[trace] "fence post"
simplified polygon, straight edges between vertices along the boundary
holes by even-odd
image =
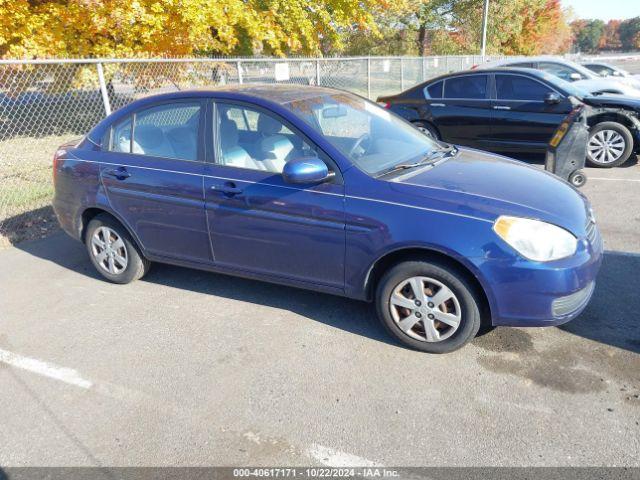
[[[404,89],[404,64],[403,57],[400,57],[400,75],[401,91],[404,91],[405,87]]]
[[[367,98],[371,100],[371,59],[368,55],[367,60]]]
[[[242,70],[241,61],[237,61],[236,63],[238,75],[238,82],[239,84],[243,84],[243,77]]]
[[[422,56],[422,81],[424,82],[426,79],[426,60],[425,56]]]
[[[316,62],[316,86],[320,86],[320,61],[317,57]]]
[[[101,62],[96,64],[100,90],[103,101],[105,112],[107,116],[111,114],[111,108],[106,84],[104,76],[103,67]]]

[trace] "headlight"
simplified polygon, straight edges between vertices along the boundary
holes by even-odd
[[[522,255],[531,260],[544,262],[560,259],[574,254],[577,247],[577,238],[566,230],[557,226],[541,221],[523,218],[506,216],[500,216],[494,224],[493,229],[501,238]]]

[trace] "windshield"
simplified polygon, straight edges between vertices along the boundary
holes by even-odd
[[[369,101],[351,94],[341,92],[323,94],[289,102],[284,105],[325,137],[329,142],[362,170],[374,176],[391,169],[396,165],[420,162],[428,158],[431,154],[442,150],[442,146],[430,139],[418,130],[397,116]]]

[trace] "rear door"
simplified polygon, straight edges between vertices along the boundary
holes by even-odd
[[[435,98],[439,92],[439,86],[434,83],[431,93],[428,86],[425,90],[432,114],[432,119],[444,141],[453,143],[481,148],[485,148],[489,138],[491,117],[490,106],[491,101],[489,96],[490,86],[490,75],[482,73],[474,73],[449,77],[442,81],[442,98]]]
[[[204,208],[203,177],[205,166],[205,155],[203,137],[206,102],[194,99],[162,103],[140,110],[112,127],[107,151],[101,154],[101,178],[111,207],[133,231],[147,252],[153,255],[190,261],[211,262],[211,256]]]
[[[544,83],[536,79],[521,74],[509,73],[495,74],[495,98],[492,102],[492,118],[491,141],[493,150],[509,152],[540,152],[544,151],[555,129],[572,109],[571,104],[567,98]],[[560,101],[556,103],[545,103],[546,94],[555,93]]]

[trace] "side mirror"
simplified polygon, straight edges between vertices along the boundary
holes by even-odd
[[[551,105],[557,104],[561,101],[560,97],[557,93],[553,92],[550,92],[545,95],[544,100],[545,103]]]
[[[320,183],[326,181],[330,176],[328,169],[325,163],[317,157],[309,156],[291,160],[285,163],[282,174],[284,181],[288,183],[299,184]]]
[[[579,74],[580,73],[574,72],[570,74],[569,77],[570,80],[573,81],[581,80],[582,78],[583,77]]]

